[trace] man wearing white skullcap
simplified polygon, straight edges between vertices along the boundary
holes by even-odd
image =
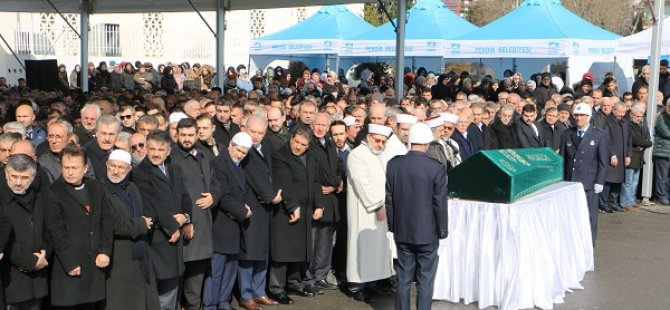
[[[437,269],[439,240],[448,237],[448,226],[446,170],[436,161],[428,158],[425,154],[429,143],[435,139],[427,123],[417,123],[410,128],[409,139],[411,148],[407,155],[396,157],[389,162],[386,175],[385,205],[389,230],[393,232],[398,255],[397,264],[397,273],[398,279],[395,309],[410,309],[410,288],[413,281],[417,281],[417,309],[424,310],[431,309],[434,279]]]
[[[385,193],[385,173],[386,161],[384,151],[388,138],[392,131],[389,127],[376,124],[370,124],[364,141],[350,153],[347,162],[347,239],[347,260],[346,275],[349,293],[358,301],[370,301],[365,290],[365,283],[390,278],[393,273],[392,259],[393,255],[392,244],[392,239],[388,232],[384,205]]]
[[[408,149],[406,136],[407,137],[409,128],[413,124],[417,122],[417,118],[415,116],[407,114],[397,114],[395,118],[395,124],[392,129],[393,129],[394,134],[389,137],[387,144],[384,151],[387,161],[396,156],[406,154]],[[403,135],[406,138],[403,142]],[[408,130],[401,130],[406,129]]]
[[[115,233],[112,257],[114,268],[108,270],[106,301],[107,307],[120,308],[128,307],[137,308],[148,308],[157,307],[159,302],[155,282],[146,280],[153,278],[153,272],[148,261],[147,235],[153,224],[153,219],[145,216],[145,208],[137,197],[141,197],[138,189],[134,183],[126,180],[132,168],[132,158],[131,154],[123,150],[118,149],[111,152],[106,163],[106,177],[102,182],[113,195],[110,195],[110,212],[114,217],[114,223],[126,223],[134,230],[132,237],[121,231]]]
[[[229,309],[232,291],[238,271],[238,258],[240,251],[240,223],[253,216],[249,205],[255,200],[250,197],[244,170],[240,166],[241,161],[246,157],[252,145],[252,138],[245,132],[239,132],[233,136],[229,144],[227,152],[221,152],[212,162],[212,166],[219,184],[222,198],[217,208],[213,208],[212,236],[213,254],[211,261],[211,272],[208,273],[204,283],[203,296],[203,302],[206,309]]]
[[[357,121],[357,119],[353,116],[348,116],[343,119],[344,124],[345,122],[346,132],[346,142],[350,149],[353,149],[355,144],[355,139],[358,133],[361,129],[361,123]]]
[[[181,119],[188,118],[189,116],[181,112],[176,112],[171,114],[170,115],[168,125],[170,137],[171,137],[173,142],[176,143],[177,141],[177,125]]]

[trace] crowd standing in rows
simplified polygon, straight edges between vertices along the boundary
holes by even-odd
[[[360,84],[352,88],[340,74],[307,69],[297,78],[279,66],[251,76],[243,64],[220,75],[209,66],[167,63],[154,69],[151,63],[88,64],[90,92],[81,93],[78,65],[68,78],[65,66],[59,66],[60,91],[30,90],[23,79],[11,87],[0,77],[0,114],[3,132],[0,136],[0,164],[4,172],[0,186],[0,277],[7,309],[39,309],[43,306],[84,309],[230,309],[234,291],[240,307],[247,309],[294,303],[290,295],[313,297],[339,287],[356,300],[370,302],[376,295],[397,292],[396,309],[409,309],[409,286],[417,280],[417,309],[430,309],[439,238],[447,238],[447,172],[481,150],[547,147],[565,156],[565,180],[583,182],[588,200],[594,245],[596,240],[598,212],[637,211],[636,193],[645,150],[653,146],[646,118],[656,117],[654,156],[654,192],[659,204],[668,204],[670,181],[670,106],[662,107],[670,90],[662,81],[659,102],[649,103],[649,67],[644,67],[631,92],[622,92],[610,73],[596,89],[590,72],[573,88],[551,73],[536,74],[525,80],[521,74],[508,71],[502,80],[472,77],[466,72],[441,74],[405,69],[403,99],[396,102],[393,75],[377,77],[368,69],[362,71]],[[645,115],[648,103],[660,106],[659,115]],[[223,78],[224,89],[213,86],[214,77]],[[667,62],[663,63],[662,79],[668,79]]]

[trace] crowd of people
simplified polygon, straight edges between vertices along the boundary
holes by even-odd
[[[150,63],[102,63],[96,68],[89,63],[90,93],[80,91],[76,67],[68,80],[65,66],[59,68],[62,89],[54,91],[31,90],[22,79],[13,87],[0,77],[0,162],[3,172],[0,183],[0,277],[4,302],[10,309],[70,308],[93,309],[230,309],[234,294],[241,308],[255,310],[278,304],[294,304],[293,296],[314,297],[339,287],[357,301],[371,302],[376,295],[397,292],[396,309],[409,309],[409,286],[417,281],[417,309],[430,309],[439,238],[447,238],[447,172],[481,150],[548,147],[565,157],[565,180],[583,183],[588,200],[594,245],[596,238],[598,213],[639,209],[636,193],[645,150],[653,147],[646,119],[656,118],[654,146],[654,194],[658,203],[667,205],[670,194],[670,105],[664,107],[662,88],[659,102],[649,103],[649,66],[644,67],[631,91],[623,93],[610,73],[598,88],[589,72],[572,88],[558,75],[536,74],[525,80],[521,73],[508,71],[502,80],[459,73],[435,74],[422,68],[415,72],[405,68],[403,99],[396,102],[393,75],[379,76],[363,69],[359,86],[350,86],[340,73],[307,69],[297,78],[279,66],[251,78],[243,64],[220,75],[207,66],[167,63],[154,70]],[[659,115],[646,115],[647,104],[659,104]],[[214,85],[216,77],[223,78],[223,89]]]

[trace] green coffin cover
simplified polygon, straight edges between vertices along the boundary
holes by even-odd
[[[449,197],[490,202],[510,203],[526,195],[563,180],[563,158],[550,148],[526,148],[524,149],[489,150],[478,152],[467,160],[449,171],[448,178]]]

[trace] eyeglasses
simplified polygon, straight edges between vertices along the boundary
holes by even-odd
[[[145,145],[144,143],[139,143],[131,146],[132,150],[132,151],[136,151],[138,149],[142,149],[146,146]]]
[[[448,130],[454,130],[455,128],[456,127],[445,126],[445,129]]]
[[[374,142],[378,144],[385,145],[387,142],[388,141],[383,139],[377,138],[375,138],[373,137]]]
[[[118,117],[122,120],[129,119],[133,117],[132,115],[121,115]]]

